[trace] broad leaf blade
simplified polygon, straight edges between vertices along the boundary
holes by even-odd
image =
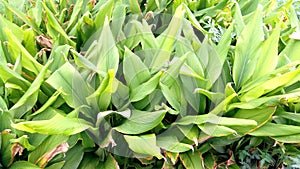
[[[78,72],[70,63],[67,62],[57,70],[45,81],[57,90],[61,90],[63,96],[65,100],[71,107],[75,108],[83,105],[87,105],[86,99],[92,92],[88,87],[86,83]]]
[[[264,36],[262,28],[262,8],[260,5],[253,15],[249,23],[246,25],[241,34],[238,38],[236,47],[235,52],[235,57],[233,67],[233,78],[236,85],[239,90],[251,77],[256,67],[256,62],[257,58],[259,55],[260,47]]]
[[[182,163],[186,168],[187,169],[204,169],[203,158],[202,160],[201,154],[197,151],[194,152],[190,151],[185,153],[180,154],[180,159]]]
[[[61,134],[68,135],[73,135],[80,132],[85,130],[91,126],[90,124],[83,120],[78,118],[73,118],[65,117],[61,115],[58,114],[52,118],[48,120],[32,121],[21,122],[16,124],[12,124],[12,126],[16,129],[33,133],[37,132],[42,134],[55,135]]]
[[[15,118],[20,118],[29,110],[34,106],[38,98],[38,93],[42,84],[44,80],[44,77],[47,71],[49,66],[51,63],[51,61],[49,61],[43,68],[34,81],[25,93],[16,104],[12,107],[11,107],[9,111],[13,114]]]
[[[156,138],[155,134],[149,134],[147,135],[135,136],[131,136],[125,135],[124,137],[129,146],[130,149],[136,153],[149,156],[154,156],[160,159],[163,157],[160,152],[160,148],[156,146]]]
[[[125,134],[139,134],[147,131],[152,129],[158,125],[162,120],[163,119],[165,114],[166,114],[166,110],[162,110],[153,112],[148,112],[136,110],[132,110],[132,113],[130,118],[124,121],[124,123],[119,126],[115,127],[115,130]]]

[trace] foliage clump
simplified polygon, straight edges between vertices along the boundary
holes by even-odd
[[[82,0],[34,0],[10,1],[0,0],[0,164],[0,168],[68,168],[185,168],[190,169],[215,168],[297,168],[300,164],[299,148],[300,134],[299,98],[300,94],[300,50],[299,21],[300,13],[298,1],[255,0],[251,1],[211,0],[190,1],[186,0],[173,1],[169,0],[110,0],[106,1]]]

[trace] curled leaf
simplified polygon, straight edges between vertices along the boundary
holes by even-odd
[[[68,143],[66,142],[64,142],[62,143],[52,150],[43,155],[41,158],[40,157],[36,163],[39,163],[39,165],[41,168],[45,167],[46,164],[57,155],[62,153],[66,153],[68,151],[69,147]]]

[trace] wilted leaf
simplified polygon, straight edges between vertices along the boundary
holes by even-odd
[[[17,143],[24,148],[25,148],[29,151],[31,151],[35,149],[35,146],[31,145],[28,140],[28,136],[26,135],[24,135],[20,137],[15,139],[11,139],[10,142],[13,143]]]
[[[42,141],[36,148],[36,149],[29,153],[28,157],[28,161],[36,164],[41,157],[49,152],[50,152],[60,145],[62,143],[67,141],[69,137],[64,135],[52,135],[50,136],[46,136],[47,138],[42,140]],[[40,137],[35,140],[34,140],[36,144],[39,140],[40,141],[41,137]],[[41,136],[40,134],[39,136]]]
[[[11,153],[12,151],[11,155],[11,159],[9,164],[10,166],[13,162],[16,155],[18,154],[19,156],[22,155],[24,148],[19,144],[18,143],[14,143],[11,148]]]
[[[65,142],[62,143],[49,152],[48,152],[42,156],[42,157],[38,159],[38,163],[41,168],[45,167],[46,164],[57,155],[62,153],[66,153],[68,151],[69,147],[69,145]]]

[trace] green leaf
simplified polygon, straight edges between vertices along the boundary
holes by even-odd
[[[192,115],[186,116],[177,121],[173,123],[173,125],[177,124],[178,125],[185,125],[196,124],[198,125],[208,123],[217,124],[227,126],[256,126],[257,124],[254,120],[250,120],[237,118],[224,117],[220,117],[212,114],[207,114],[203,115],[198,115],[190,116]]]
[[[240,36],[243,31],[245,27],[245,23],[242,15],[240,7],[238,3],[239,2],[235,2],[234,11],[235,11],[234,13],[235,25],[234,23],[235,27],[235,31],[236,29],[237,36]]]
[[[42,105],[42,107],[41,107],[36,111],[32,114],[31,114],[28,116],[29,118],[37,115],[41,113],[51,106],[57,99],[60,95],[61,93],[60,91],[56,91],[47,101],[47,102]]]
[[[67,45],[63,45],[61,46],[53,46],[52,50],[50,54],[49,59],[53,59],[53,63],[49,66],[49,70],[51,70],[53,72],[60,68],[62,66],[68,61],[68,57],[71,46]]]
[[[300,52],[298,46],[300,45],[300,41],[298,40],[290,40],[287,45],[284,49],[280,54],[279,57],[279,61],[277,62],[279,62],[277,66],[278,67],[284,66],[287,63],[284,63],[284,57],[288,57],[288,58],[291,62],[298,61],[300,60],[300,58],[298,54]]]
[[[96,102],[96,105],[93,106],[99,108],[100,111],[103,111],[107,109],[111,101],[112,94],[117,90],[117,86],[118,84],[115,79],[114,74],[115,74],[114,70],[109,70],[106,76],[103,80],[98,88],[91,96],[87,97],[87,101],[90,103]]]
[[[251,18],[251,19],[247,25],[246,25],[241,34],[237,39],[237,43],[235,51],[235,55],[232,72],[234,81],[237,87],[237,89],[239,89],[250,79],[252,75],[255,70],[257,61],[256,60],[260,53],[260,49],[262,41],[264,36],[262,28],[262,6],[259,6],[258,8]]]
[[[199,23],[199,22],[196,18],[195,16],[188,7],[188,6],[185,5],[185,4],[181,4],[183,5],[185,9],[190,22],[191,22],[192,25],[203,33],[205,34],[209,33],[204,29],[203,29]]]
[[[81,144],[78,144],[76,145],[69,150],[66,154],[65,162],[62,168],[63,169],[78,168],[79,165],[83,157],[84,153],[84,149]]]
[[[12,152],[12,148],[13,144],[11,144],[10,140],[15,138],[15,135],[14,135],[8,131],[10,130],[3,130],[5,131],[1,131],[0,136],[0,156],[1,156],[0,160],[1,164],[2,164],[6,167],[8,167],[12,161],[14,156],[13,156]]]
[[[270,79],[255,87],[243,95],[241,97],[241,101],[249,101],[257,98],[280,87],[286,87],[293,84],[300,80],[300,68],[297,69],[286,73],[285,73],[281,75],[277,75],[277,76]]]
[[[190,126],[177,126],[177,127],[185,136],[185,137],[194,142],[197,147],[198,144],[198,139],[200,132],[199,133],[199,128],[194,125]]]
[[[203,158],[202,160],[201,154],[197,151],[194,152],[190,151],[185,153],[180,154],[180,160],[185,167],[187,169],[204,169]]]
[[[107,157],[106,161],[102,164],[97,165],[99,166],[99,169],[118,169],[120,168],[117,161],[115,159],[111,154],[108,154]]]
[[[12,115],[6,110],[2,111],[4,110],[0,110],[0,119],[1,123],[0,127],[0,131],[3,131],[7,129],[13,129],[11,126],[11,122],[13,119]]]
[[[178,6],[170,23],[165,31],[157,37],[157,41],[159,45],[159,48],[153,57],[152,61],[150,65],[151,72],[155,72],[165,64],[169,59],[171,55],[173,45],[177,37],[181,30],[182,21],[184,16],[185,10],[184,5],[179,5],[181,6]]]
[[[25,68],[31,71],[37,75],[41,70],[44,67],[38,62],[37,62],[25,48],[17,39],[17,38],[10,29],[5,29],[4,31],[6,34],[8,40],[8,44],[10,48],[10,49],[21,54],[22,56],[22,64],[24,67]],[[15,60],[17,59],[16,56],[12,55],[13,58],[14,56],[13,60]]]
[[[39,29],[38,28],[40,25],[42,21],[42,17],[43,15],[42,11],[43,9],[42,2],[43,1],[40,0],[36,1],[36,3],[35,7],[29,9],[28,14],[28,15],[34,22],[33,24],[32,22],[32,27],[36,27],[34,28],[37,33],[39,33]],[[26,18],[22,17],[21,19],[24,21],[28,22],[28,23],[31,21],[26,21]]]
[[[215,124],[208,123],[204,123],[206,124],[198,125],[198,126],[203,132],[210,136],[217,137],[227,136],[229,135],[236,134],[236,131],[227,127],[223,126],[219,126]]]
[[[112,17],[111,25],[111,29],[116,41],[120,40],[122,35],[122,26],[124,23],[126,15],[126,9],[128,5],[124,3],[121,1],[117,1],[113,10]]]
[[[1,29],[0,38],[2,42],[3,42],[7,40],[6,33],[5,34],[4,30],[9,29],[10,29],[12,34],[14,34],[17,38],[18,42],[21,42],[23,40],[24,36],[24,31],[19,27],[11,22],[10,22],[5,18],[1,15],[0,16],[0,27],[1,25],[0,31]]]
[[[123,70],[125,79],[130,88],[135,88],[149,79],[150,79],[151,75],[148,69],[144,63],[143,63],[139,57],[132,52],[126,47],[125,46],[125,51],[123,65]]]
[[[28,138],[28,136],[26,135],[24,135],[16,139],[11,139],[10,142],[12,143],[16,143],[20,144],[23,148],[25,148],[29,151],[31,151],[35,149],[35,147],[29,143]]]
[[[114,4],[114,0],[109,0],[107,1],[103,4],[101,6],[98,10],[97,14],[95,14],[95,26],[96,30],[97,30],[101,28],[105,25],[105,22],[109,22],[110,21],[113,10]]]
[[[221,10],[219,9],[224,9],[226,6],[228,2],[228,0],[222,0],[214,6],[209,7],[195,12],[194,14],[196,17],[203,16],[203,15],[206,16],[215,17],[213,16],[217,15],[217,11]]]
[[[48,69],[48,68],[52,61],[48,61],[48,62],[43,68],[31,85],[25,93],[18,101],[17,103],[10,108],[9,112],[13,114],[15,118],[20,118],[28,111],[34,106],[38,98],[38,94],[41,86],[44,80],[44,77]]]
[[[201,46],[197,52],[197,55],[200,61],[203,68],[204,68],[205,78],[206,80],[207,78],[207,83],[205,87],[205,89],[210,89],[213,84],[214,84],[221,74],[223,64],[221,61],[215,46],[209,39],[205,39]]]
[[[300,134],[296,134],[292,135],[284,136],[271,137],[274,139],[279,142],[288,143],[294,143],[296,144],[300,142]]]
[[[48,120],[32,121],[21,122],[16,124],[12,124],[12,126],[16,129],[33,133],[37,132],[43,134],[53,135],[57,134],[72,135],[78,133],[85,130],[91,126],[90,124],[83,120],[78,118],[70,118],[57,114],[52,118]]]
[[[157,73],[151,78],[146,82],[135,88],[131,89],[130,97],[130,101],[133,102],[135,102],[141,100],[147,96],[148,95],[152,93],[156,88],[163,73],[164,72],[160,71]]]
[[[162,83],[160,83],[161,90],[164,96],[170,105],[176,110],[180,110],[180,104],[179,100],[181,99],[178,99],[177,94],[179,93],[175,93],[170,90],[172,89],[170,89],[165,85]]]
[[[103,28],[98,40],[97,41],[97,46],[95,46],[91,45],[87,52],[87,53],[85,57],[89,59],[89,61],[95,64],[98,70],[99,70],[103,72],[108,72],[108,70],[114,70],[116,74],[118,68],[119,62],[119,55],[114,38],[109,25],[109,21],[106,17],[105,20]],[[111,0],[110,1],[107,2],[111,2]]]
[[[196,93],[200,93],[204,95],[209,98],[212,102],[217,103],[222,100],[224,100],[224,94],[222,93],[215,93],[204,89],[198,88],[196,88],[195,91]]]
[[[152,129],[157,126],[161,122],[164,117],[166,113],[166,110],[155,111],[153,112],[149,112],[137,110],[132,110],[132,112],[131,117],[126,120],[119,126],[115,127],[115,130],[125,134],[139,134],[147,131]]]
[[[63,135],[51,135],[53,136],[49,136],[45,139],[37,146],[35,150],[29,153],[28,157],[28,161],[36,164],[42,157],[42,156],[46,154],[46,153],[51,151],[64,142],[68,140],[67,139],[70,137]],[[37,140],[34,141],[37,142]]]
[[[24,45],[27,51],[33,56],[37,53],[38,53],[37,49],[38,49],[36,44],[35,43],[36,39],[35,38],[35,32],[33,30],[29,29],[28,29],[24,31],[24,40],[25,44]]]
[[[4,3],[8,10],[12,12],[21,19],[21,20],[34,29],[34,31],[38,33],[38,34],[42,34],[42,33],[34,21],[34,20],[27,16],[22,12],[18,9],[16,9],[16,8],[12,6],[8,3],[4,1],[0,1],[3,3]],[[16,29],[11,27],[9,27],[13,29],[12,30]],[[1,23],[3,23],[2,21]]]
[[[177,79],[179,75],[181,67],[182,67],[187,57],[188,55],[189,57],[190,52],[188,52],[179,58],[173,58],[173,59],[170,64],[168,68],[163,75],[161,79],[161,83],[163,83],[169,87],[173,86],[173,84],[176,80],[174,79]]]
[[[227,28],[225,32],[222,36],[219,43],[218,44],[215,49],[216,49],[217,52],[221,63],[222,65],[224,64],[228,54],[228,52],[230,48],[232,38],[233,28],[233,24],[228,27],[230,28]]]
[[[185,76],[186,75],[181,75],[180,78],[181,81],[180,86],[181,89],[184,97],[185,97],[185,99],[191,106],[195,111],[199,111],[200,103],[200,98],[199,94],[195,94],[194,91],[198,86],[197,84],[197,80],[193,77]]]
[[[47,169],[55,169],[62,168],[65,162],[66,161],[60,161],[62,162],[58,162],[53,164],[48,167],[44,168]]]
[[[172,61],[172,63],[169,67],[164,73],[161,78],[160,81],[159,85],[164,96],[170,105],[176,110],[180,110],[181,103],[180,102],[182,98],[181,90],[177,78],[178,80],[180,70],[183,65],[186,58],[189,53],[187,53],[182,56],[183,57],[178,58],[174,58]]]
[[[113,105],[117,107],[117,109],[121,109],[123,106],[127,106],[126,105],[129,101],[128,102],[129,98],[129,88],[122,83],[123,82],[118,81],[118,85],[117,85],[118,87],[116,91],[112,95],[112,101]]]
[[[185,152],[190,150],[194,150],[193,146],[189,144],[183,143],[180,142],[176,136],[172,133],[166,134],[165,133],[162,135],[158,135],[157,138],[157,145],[161,148],[167,151],[168,152],[178,153]]]
[[[75,64],[79,67],[85,68],[83,69],[85,70],[87,69],[92,71],[95,72],[96,72],[103,77],[107,76],[106,75],[106,72],[105,72],[98,70],[96,66],[86,58],[84,57],[76,51],[71,49],[71,51],[74,57]]]
[[[233,116],[235,118],[240,118],[245,119],[254,120],[257,122],[257,126],[251,126],[253,127],[248,126],[238,127],[231,127],[234,129],[240,134],[244,134],[248,132],[250,132],[257,129],[261,127],[265,124],[270,120],[271,120],[273,115],[275,112],[277,108],[275,107],[265,107],[267,108],[257,109],[248,109],[250,110],[242,109],[238,110]]]
[[[281,111],[278,113],[275,114],[277,115],[284,118],[292,120],[296,122],[300,122],[300,114],[296,113],[295,111],[295,113],[289,112]]]
[[[85,153],[83,158],[82,161],[81,161],[79,166],[78,169],[93,169],[97,168],[98,164],[102,164],[100,163],[99,162],[99,157],[95,156],[95,154],[93,153]]]
[[[118,114],[126,118],[130,118],[131,116],[131,110],[129,109],[127,109],[123,111],[110,111],[112,110],[107,111],[99,112],[97,116],[97,120],[98,119],[102,118],[111,114]]]
[[[262,49],[260,56],[258,57],[257,66],[256,64],[257,69],[254,71],[252,79],[256,79],[265,75],[271,72],[276,68],[278,61],[278,55],[277,57],[278,51],[278,42],[280,35],[280,27],[278,24],[270,36],[266,41],[264,41],[261,47]]]
[[[129,3],[132,15],[133,14],[141,14],[142,13],[140,7],[138,0],[129,0]]]
[[[75,48],[76,46],[75,42],[70,39],[70,38],[65,31],[58,22],[55,16],[47,6],[45,3],[42,3],[43,7],[46,12],[47,19],[46,26],[48,30],[48,32],[50,32],[54,30],[59,33],[59,35],[65,39],[66,43],[67,43],[71,46]],[[52,33],[52,38],[59,38],[53,34]]]
[[[249,133],[249,135],[256,136],[286,136],[298,134],[300,133],[300,128],[299,126],[289,125],[281,124],[267,123],[261,127],[260,128]],[[274,130],[275,129],[277,130]]]
[[[39,169],[41,168],[36,165],[27,161],[17,161],[15,162],[14,162],[10,168],[11,169]]]
[[[227,111],[231,110],[235,108],[246,109],[252,109],[257,108],[262,105],[264,104],[268,105],[268,104],[272,106],[276,105],[282,101],[282,99],[284,99],[288,101],[290,99],[297,98],[300,96],[300,92],[298,91],[294,91],[292,92],[287,94],[279,95],[274,95],[269,97],[265,97],[259,98],[246,102],[233,103],[228,106]]]
[[[215,168],[213,167],[218,165],[217,164],[216,157],[211,153],[208,153],[203,157],[204,161],[204,165],[208,168]],[[230,158],[229,160],[231,160]]]
[[[154,54],[158,46],[157,38],[156,40],[155,37],[151,29],[152,29],[151,25],[148,24],[147,21],[143,20],[142,23],[138,22],[133,20],[130,24],[134,25],[133,29],[134,27],[138,33],[127,37],[128,38],[140,39],[143,51],[144,50],[150,50],[145,53],[146,54],[150,54],[151,56],[148,57],[152,58],[153,52]],[[147,61],[144,62],[148,65],[149,65],[151,60],[149,60],[146,59]],[[147,56],[149,55],[146,55],[146,58]],[[147,17],[146,15],[145,17]],[[151,17],[151,14],[150,15]]]
[[[70,63],[67,62],[57,70],[45,81],[57,90],[62,92],[62,95],[68,105],[74,108],[79,107],[83,105],[87,105],[86,98],[87,97],[92,94],[92,90],[88,87],[86,83],[78,72]]]
[[[68,25],[66,29],[66,32],[69,32],[70,28],[75,25],[75,24],[78,20],[80,15],[80,13],[82,9],[83,3],[85,1],[76,1],[76,2],[73,8],[72,13],[69,20]]]
[[[163,157],[160,152],[160,148],[156,146],[156,138],[155,134],[147,134],[149,135],[133,136],[124,135],[124,137],[129,146],[130,149],[136,153],[149,156],[154,156],[158,158],[158,159],[162,159]]]

